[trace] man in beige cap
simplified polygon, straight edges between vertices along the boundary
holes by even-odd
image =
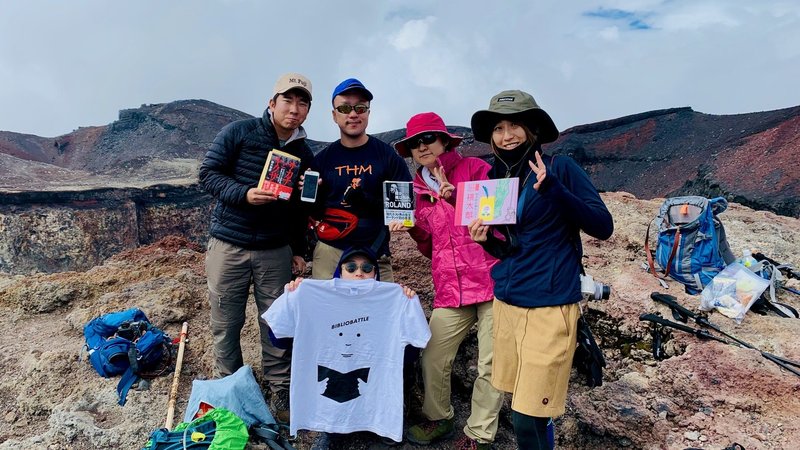
[[[306,142],[306,134],[302,126],[310,110],[312,85],[306,77],[297,73],[288,73],[277,79],[272,96],[262,117],[239,120],[225,126],[215,138],[200,168],[199,179],[202,187],[216,199],[210,222],[208,247],[205,260],[214,347],[216,376],[227,376],[243,366],[240,338],[251,283],[260,318],[291,279],[292,272],[301,273],[306,269],[303,255],[306,249],[305,236],[307,217],[296,188],[288,201],[279,199],[275,192],[262,190],[257,185],[269,151],[277,149],[300,158],[299,174],[310,166],[313,154]],[[290,353],[272,346],[267,323],[259,319],[264,379],[269,385],[273,410],[278,421],[288,422]]]

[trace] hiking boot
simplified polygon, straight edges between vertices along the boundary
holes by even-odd
[[[383,445],[387,447],[392,447],[399,446],[403,443],[401,442],[395,441],[389,437],[379,436],[379,442]]]
[[[442,420],[428,421],[413,426],[408,429],[406,433],[406,438],[412,443],[420,445],[426,445],[435,441],[451,437],[454,433],[454,419],[440,419]]]
[[[329,450],[330,446],[330,434],[325,432],[319,432],[310,449],[311,450]]]
[[[289,390],[280,390],[272,393],[270,403],[273,415],[276,421],[281,424],[288,424],[290,420],[289,401]]]
[[[466,435],[461,435],[459,439],[455,441],[453,449],[458,450],[489,450],[493,447],[491,443],[482,443],[470,438]]]

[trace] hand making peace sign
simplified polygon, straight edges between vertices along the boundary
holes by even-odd
[[[536,176],[536,181],[533,186],[535,190],[539,189],[547,174],[546,166],[543,162],[540,152],[536,151],[535,153],[536,163],[535,165],[532,161],[528,161],[530,167],[533,172]]]
[[[441,164],[437,157],[438,166],[434,167],[431,171],[434,177],[438,180],[440,185],[438,195],[442,198],[449,199],[454,191],[455,187],[447,180],[444,169]]]

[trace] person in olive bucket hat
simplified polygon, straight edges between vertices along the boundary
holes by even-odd
[[[494,287],[494,351],[492,369],[492,385],[499,390],[512,393],[512,421],[519,449],[552,449],[552,435],[548,440],[548,424],[551,418],[564,414],[570,371],[576,345],[577,322],[580,315],[578,302],[582,299],[579,276],[582,272],[580,231],[598,239],[607,240],[614,230],[612,217],[586,173],[573,159],[565,155],[551,156],[542,154],[541,144],[556,141],[559,133],[551,118],[536,102],[530,94],[518,90],[502,91],[491,99],[488,109],[478,111],[471,117],[475,140],[490,143],[495,156],[489,178],[519,177],[519,198],[516,224],[493,229],[506,237],[502,240],[477,218],[468,226],[472,239],[481,244],[486,251],[500,260],[492,269]]]

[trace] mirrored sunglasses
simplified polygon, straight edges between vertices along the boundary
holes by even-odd
[[[372,263],[365,262],[360,265],[354,262],[347,262],[341,266],[349,273],[353,273],[360,268],[363,273],[367,274],[372,273],[375,267]]]
[[[360,115],[365,113],[369,110],[369,106],[364,104],[351,105],[347,104],[343,104],[336,107],[335,106],[335,110],[343,114],[350,114],[351,111],[355,110],[356,113]]]
[[[415,136],[407,141],[406,145],[410,150],[416,149],[423,144],[427,146],[432,144],[436,141],[438,137],[438,133],[426,133],[421,135]]]

